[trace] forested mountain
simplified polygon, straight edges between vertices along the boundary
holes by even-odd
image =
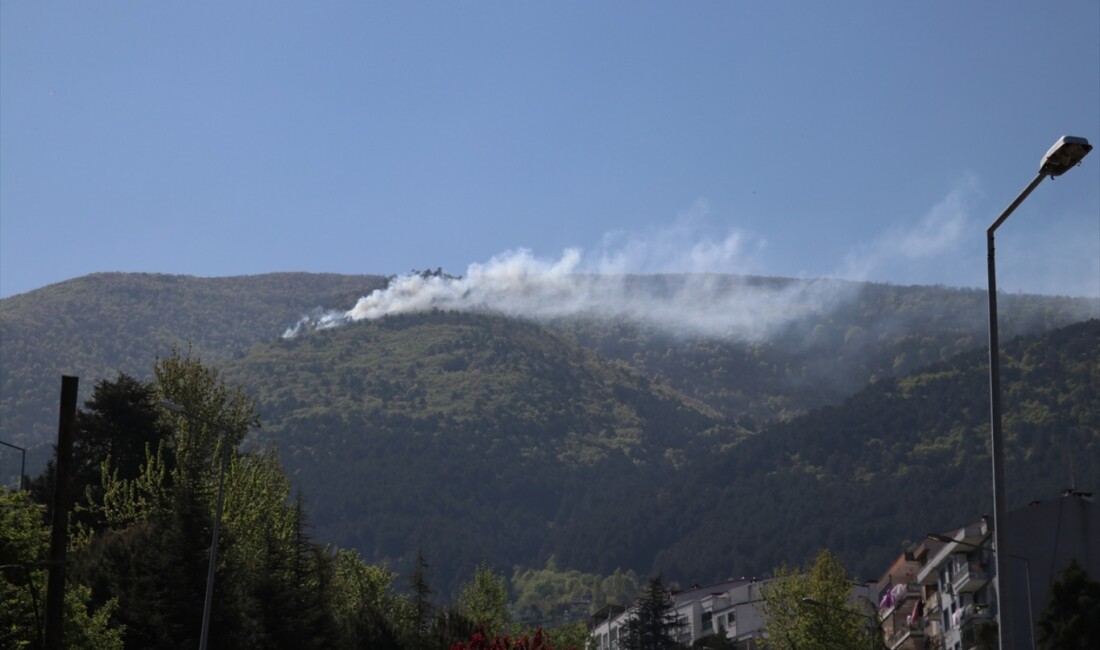
[[[94,380],[125,372],[138,377],[149,377],[154,358],[165,355],[174,346],[192,345],[212,362],[228,358],[256,342],[279,336],[298,316],[320,306],[350,306],[356,298],[386,283],[381,276],[346,276],[330,274],[285,273],[225,278],[203,278],[162,274],[102,273],[78,278],[0,300],[0,428],[6,438],[30,447],[56,437],[58,378],[65,374],[82,377],[81,396],[88,396]]]
[[[364,556],[406,562],[404,555],[424,546],[448,582],[483,560],[508,568],[555,551],[548,539],[559,539],[558,527],[576,520],[572,513],[628,506],[673,476],[688,454],[732,443],[734,436],[717,413],[538,325],[496,316],[440,313],[401,316],[259,345],[226,366],[228,376],[256,396],[267,423],[258,438],[276,443],[288,468],[303,487],[318,536],[360,549]],[[650,558],[625,556],[629,547],[609,549],[608,562],[634,566]]]
[[[952,529],[992,512],[991,463],[989,452],[988,359],[985,350],[974,350],[904,377],[880,380],[840,403],[775,426],[700,464],[685,480],[682,516],[683,534],[657,555],[654,563],[680,575],[721,575],[723,562],[745,568],[748,573],[766,571],[786,559],[805,559],[823,545],[842,555],[848,568],[866,577],[875,578],[908,542],[918,543],[926,532]],[[1034,499],[1049,499],[1071,485],[1089,492],[1100,489],[1100,321],[1091,320],[1033,337],[1016,339],[1003,346],[1004,415],[1007,505],[1012,510]]]
[[[840,553],[851,569],[871,576],[898,552],[903,541],[974,519],[988,509],[988,409],[984,291],[848,283],[844,300],[810,318],[791,319],[766,337],[746,339],[673,332],[652,323],[587,316],[536,322],[494,314],[435,311],[392,316],[281,338],[285,329],[314,308],[348,310],[359,297],[386,285],[385,277],[291,274],[219,279],[102,273],[3,300],[0,304],[0,435],[30,447],[55,436],[58,376],[80,374],[84,388],[119,371],[146,378],[155,359],[188,345],[256,399],[264,426],[246,439],[246,445],[275,444],[297,488],[302,490],[317,539],[358,549],[368,559],[406,568],[419,546],[427,550],[442,591],[450,590],[482,560],[500,567],[540,567],[553,555],[559,566],[606,574],[619,567],[645,572],[663,567],[672,579],[692,582],[768,572],[781,561],[801,562],[825,545]],[[1005,295],[1001,302],[1011,503],[1050,496],[1069,481],[1070,459],[1079,485],[1096,480],[1100,383],[1097,320],[1097,300]],[[758,277],[752,283],[789,285],[800,281]],[[676,279],[636,277],[634,283],[674,283]]]

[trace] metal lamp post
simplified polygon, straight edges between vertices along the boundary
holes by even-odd
[[[213,590],[217,560],[219,534],[224,502],[224,484],[228,458],[228,452],[223,434],[221,465],[219,475],[215,517],[213,529],[205,594],[203,615],[200,640],[200,650],[207,650],[211,617]],[[200,416],[193,414],[180,405],[164,399],[159,404],[168,410],[182,414],[186,417],[198,420],[216,429],[222,429],[222,427]]]
[[[26,449],[22,447],[4,441],[0,441],[0,444],[14,449],[21,452],[22,457],[19,476],[19,490],[24,490],[25,463]]]
[[[997,316],[994,239],[996,230],[1045,178],[1059,176],[1078,164],[1092,148],[1085,138],[1065,136],[1057,141],[1042,158],[1040,170],[1036,176],[994,222],[987,230],[989,328],[989,354],[991,421],[991,451],[993,470],[994,517],[993,522],[994,549],[998,551],[1004,549],[1002,525],[1005,519],[1004,469],[998,327]],[[998,605],[997,614],[999,648],[1005,650],[1007,636],[1004,621],[1008,602],[1000,597],[1000,554],[994,553],[995,574],[993,580]]]

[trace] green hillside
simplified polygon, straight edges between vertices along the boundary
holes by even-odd
[[[759,434],[746,436],[731,419],[537,325],[503,318],[438,312],[390,318],[257,347],[229,366],[233,378],[264,378],[250,387],[271,423],[260,439],[278,443],[289,468],[305,491],[320,537],[358,548],[370,557],[405,563],[409,551],[423,545],[433,552],[446,580],[466,572],[480,560],[536,567],[552,555],[563,565],[605,574],[621,566],[644,572],[661,568],[682,580],[719,579],[734,573],[763,575],[782,561],[806,559],[824,545],[844,554],[846,563],[870,576],[892,560],[905,540],[974,520],[989,509],[987,357],[984,349],[973,350],[905,377],[882,379],[837,404],[766,426]],[[1067,485],[1072,462],[1080,485],[1100,475],[1099,324],[1095,320],[1007,344],[1004,374],[1006,415],[1010,476],[1016,476],[1010,503],[1051,496]]]
[[[985,293],[975,290],[845,283],[842,300],[752,340],[701,336],[622,319],[563,319],[542,323],[484,313],[431,312],[388,317],[282,339],[285,329],[316,308],[348,310],[359,297],[388,282],[382,277],[291,274],[215,279],[139,274],[96,274],[0,301],[0,437],[33,448],[28,470],[36,474],[56,433],[58,377],[76,373],[84,390],[120,371],[148,378],[154,359],[188,344],[256,398],[264,425],[245,444],[275,444],[306,502],[317,539],[359,549],[367,559],[405,567],[419,545],[429,552],[441,589],[449,589],[483,559],[503,568],[542,566],[553,555],[559,566],[606,574],[619,567],[644,572],[663,567],[671,578],[690,582],[768,572],[781,561],[799,562],[828,545],[854,569],[871,576],[896,554],[904,540],[975,519],[989,509],[988,412]],[[1079,487],[1096,490],[1099,402],[1097,321],[1100,305],[1096,299],[1006,295],[1001,302],[1010,503],[1049,497],[1075,476]],[[801,280],[722,277],[713,282],[789,289]],[[627,285],[676,291],[681,276],[636,276]]]
[[[404,562],[404,555],[423,545],[434,555],[446,580],[486,559],[502,566],[528,563],[554,548],[546,546],[563,517],[591,492],[604,492],[604,508],[641,496],[639,478],[671,477],[693,455],[733,443],[734,435],[718,413],[651,381],[619,363],[607,361],[558,334],[531,323],[491,316],[441,312],[389,318],[258,345],[227,366],[227,375],[255,395],[268,424],[257,438],[274,444],[305,493],[319,537],[360,549],[368,557]]]
[[[963,352],[987,346],[987,292],[979,290],[863,283],[831,282],[834,304],[817,317],[793,320],[764,339],[747,341],[733,338],[692,336],[634,322],[572,319],[552,324],[605,357],[622,360],[653,378],[702,401],[753,431],[770,421],[789,419],[814,408],[835,404],[868,384],[883,378],[902,376],[933,363],[946,361]],[[1100,316],[1099,301],[1064,297],[1001,295],[999,322],[1002,340],[1043,331]],[[773,278],[753,278],[746,283],[754,289],[762,284],[785,290],[798,281]]]
[[[61,374],[80,376],[82,399],[87,396],[95,379],[112,377],[119,371],[148,378],[153,360],[176,346],[194,345],[196,352],[213,362],[228,358],[256,342],[277,337],[301,315],[319,307],[348,307],[360,296],[386,283],[381,276],[346,276],[331,274],[286,273],[224,278],[204,278],[161,274],[101,273],[78,278],[0,300],[0,429],[6,439],[30,447],[56,438],[57,400]]]
[[[697,467],[683,489],[695,498],[685,501],[683,535],[654,556],[656,564],[675,574],[718,577],[733,567],[750,574],[762,572],[782,562],[808,559],[821,546],[843,554],[846,566],[867,577],[876,577],[908,541],[919,542],[926,532],[946,530],[976,520],[992,511],[987,354],[979,349],[902,378],[879,381],[841,403],[776,426]],[[1048,499],[1075,483],[1078,489],[1100,492],[1100,321],[1090,320],[1038,336],[1014,340],[1004,345],[1003,367],[1007,505],[1011,509],[1024,506],[1031,499]]]

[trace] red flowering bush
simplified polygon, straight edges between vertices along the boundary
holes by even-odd
[[[540,626],[535,632],[533,637],[523,635],[513,638],[507,635],[502,635],[491,638],[487,638],[482,627],[472,635],[469,641],[453,643],[450,650],[555,650],[547,635],[546,636]],[[576,647],[562,650],[576,650]]]

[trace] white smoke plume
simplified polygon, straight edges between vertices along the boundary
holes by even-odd
[[[935,283],[934,277],[943,271],[946,264],[956,265],[961,259],[968,264],[959,270],[953,269],[953,275],[968,284],[978,286],[978,280],[984,279],[984,267],[980,264],[969,264],[971,256],[959,254],[968,244],[984,245],[984,238],[972,235],[985,229],[971,214],[970,204],[980,195],[977,179],[972,175],[967,175],[940,201],[910,223],[903,222],[888,229],[870,241],[856,244],[846,256],[840,273],[842,277],[863,281],[872,277],[893,274],[908,278],[910,282],[922,282]],[[980,254],[985,250],[980,247],[976,252]]]
[[[679,215],[671,224],[640,232],[606,234],[600,247],[587,255],[577,248],[566,249],[557,260],[538,258],[527,248],[505,252],[482,264],[471,264],[463,277],[414,273],[393,279],[388,286],[360,299],[350,311],[315,311],[285,331],[284,337],[293,337],[305,330],[323,329],[391,315],[438,310],[494,312],[514,317],[542,320],[575,317],[633,320],[678,333],[759,340],[793,321],[830,310],[841,299],[854,293],[853,285],[835,281],[772,281],[748,276],[759,264],[757,257],[766,247],[766,241],[752,233],[733,229],[717,234],[707,232],[708,203],[700,200]]]
[[[493,312],[515,317],[542,320],[573,317],[592,317],[638,321],[674,332],[761,341],[778,328],[805,317],[826,312],[854,291],[853,284],[826,280],[805,281],[767,280],[737,275],[706,273],[638,276],[625,273],[590,273],[587,268],[622,270],[626,265],[625,254],[613,258],[599,253],[587,264],[580,249],[567,249],[558,260],[537,259],[529,250],[519,249],[496,256],[487,263],[470,265],[464,278],[427,274],[411,274],[393,279],[387,288],[370,293],[347,312],[324,312],[305,317],[283,335],[290,338],[307,329],[321,329],[392,315],[438,310]],[[688,256],[723,256],[738,245],[739,238],[731,237],[722,242],[701,244]]]

